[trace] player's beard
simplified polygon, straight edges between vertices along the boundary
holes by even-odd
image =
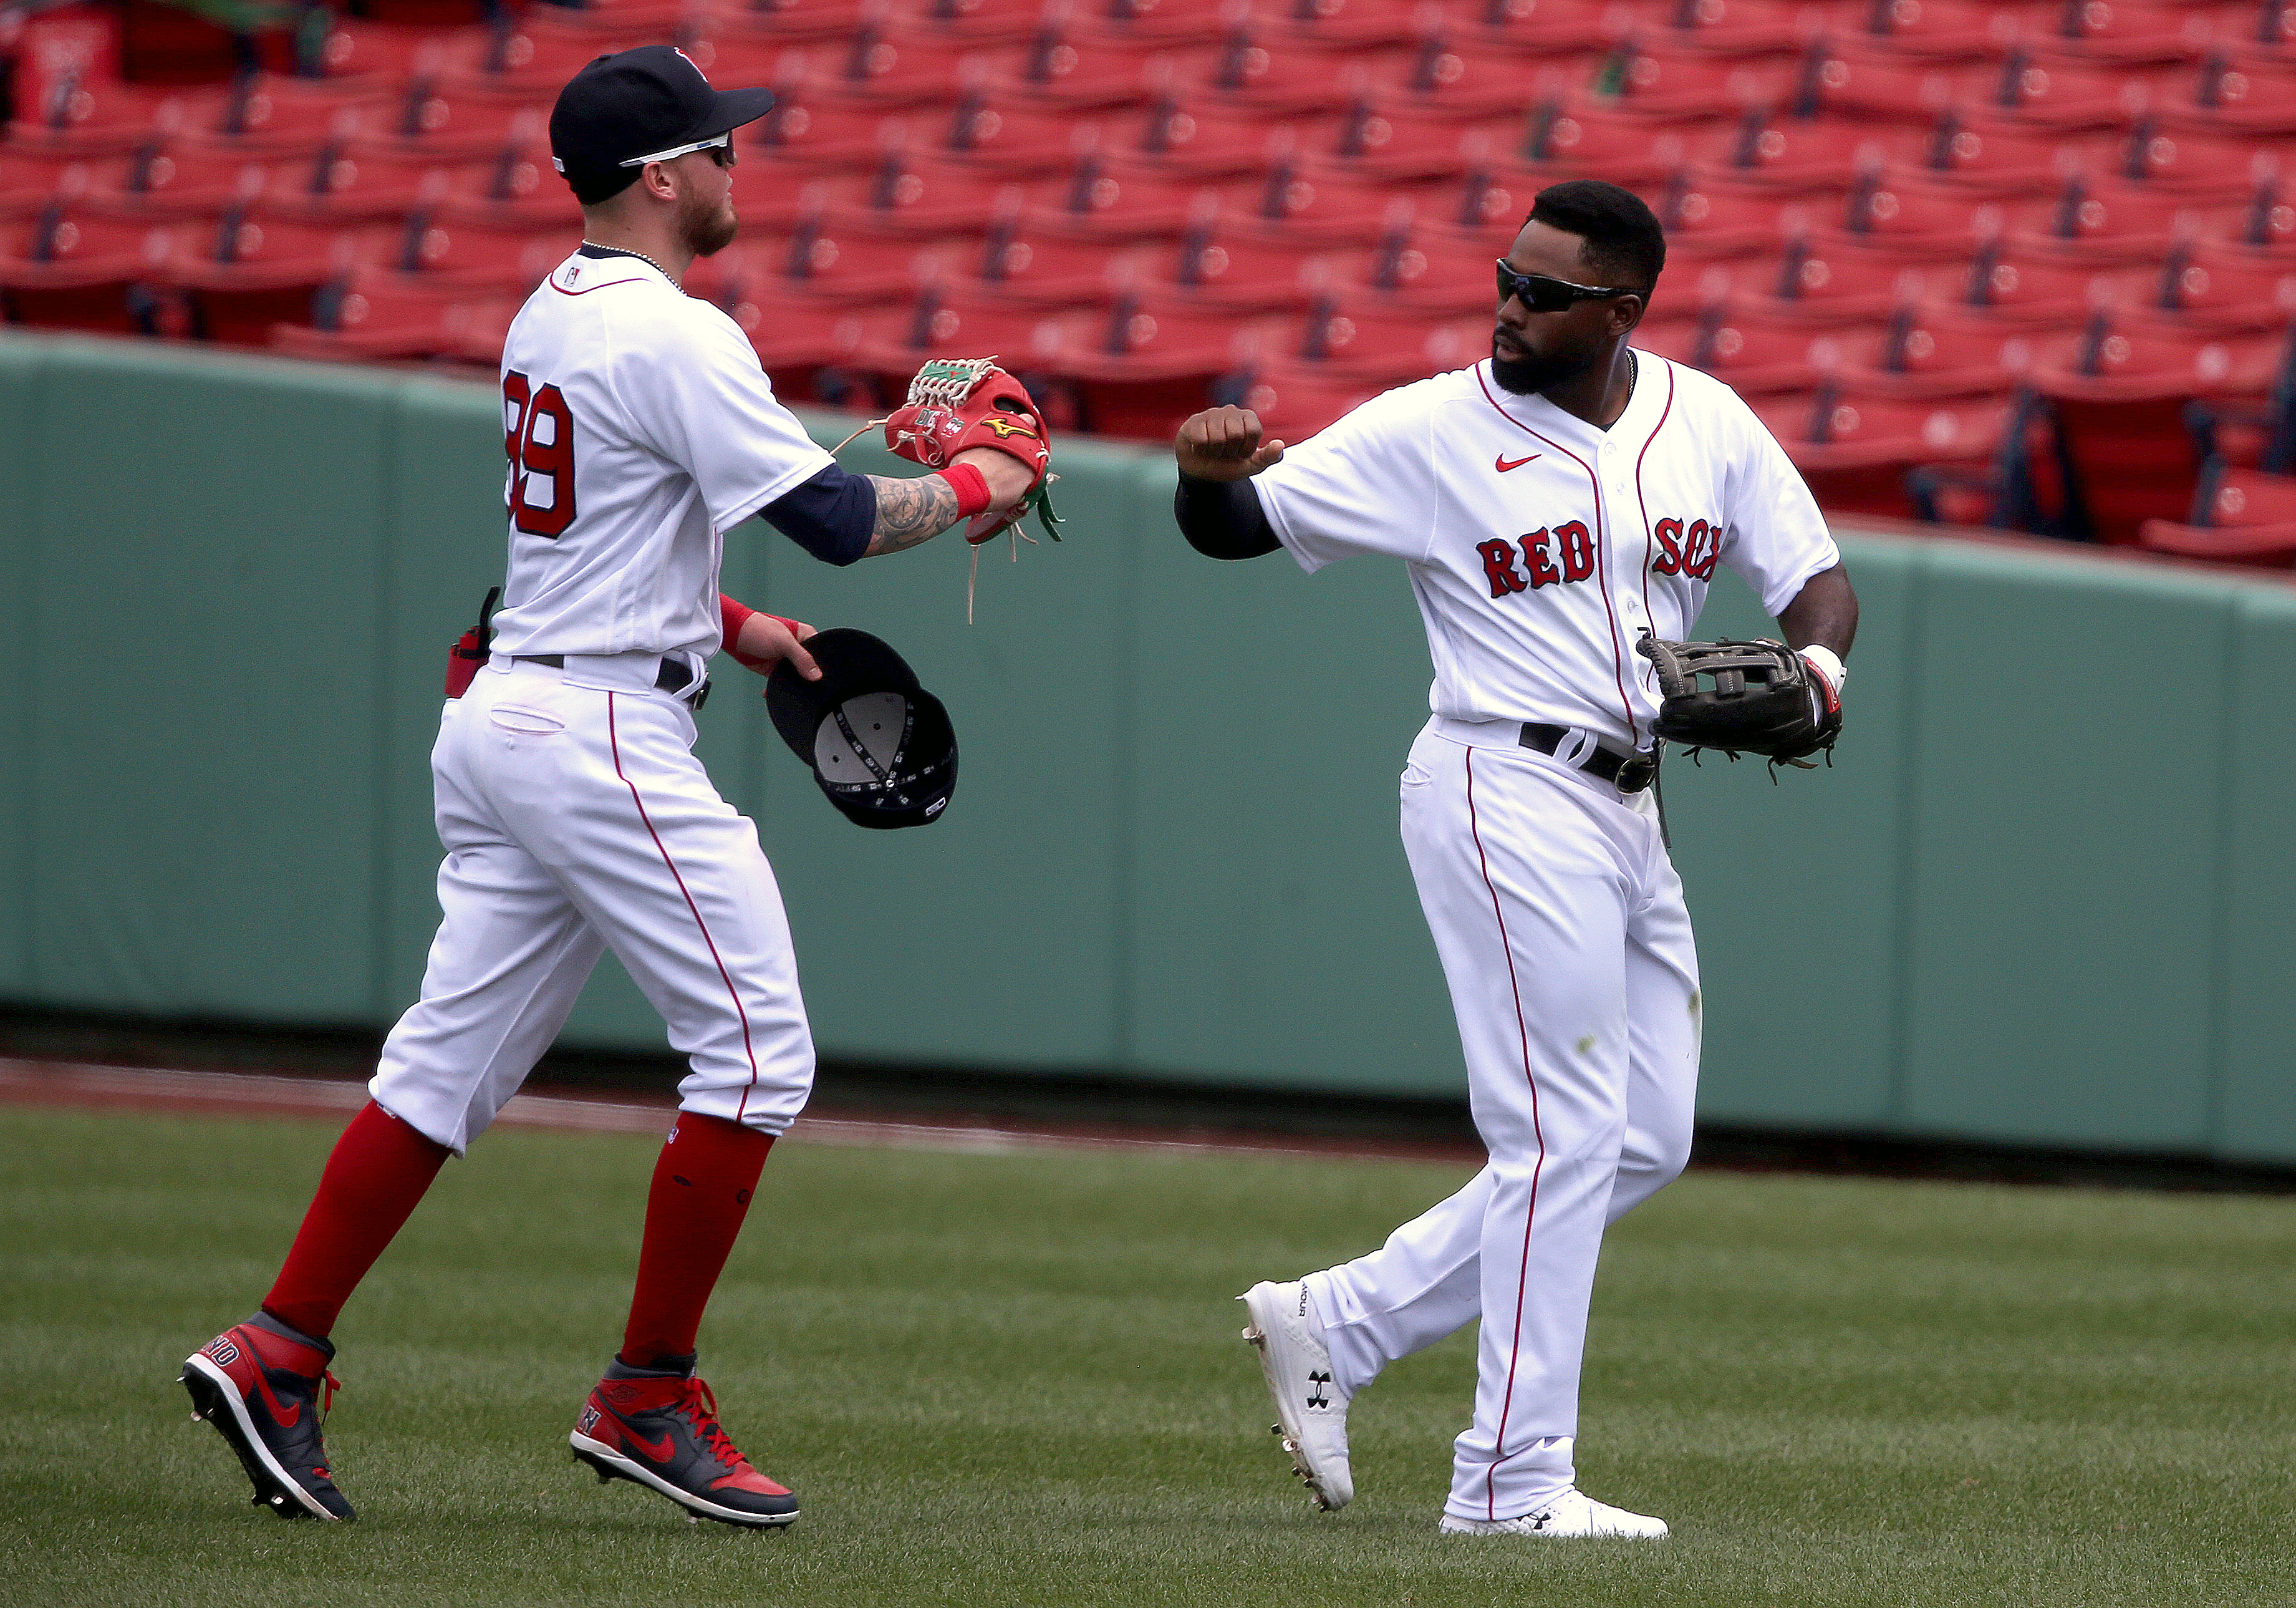
[[[733,242],[738,232],[738,219],[728,195],[713,209],[704,210],[690,193],[683,201],[676,222],[682,244],[696,258],[710,257]]]
[[[1599,345],[1583,352],[1538,353],[1527,351],[1521,357],[1507,357],[1498,344],[1498,331],[1495,329],[1491,369],[1493,379],[1507,392],[1525,396],[1536,394],[1585,373],[1602,358],[1602,350]]]

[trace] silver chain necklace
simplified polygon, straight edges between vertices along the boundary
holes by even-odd
[[[635,257],[652,267],[676,288],[683,289],[676,276],[669,275],[666,269],[648,255],[627,248],[610,247],[586,240],[580,243],[599,250],[607,251]]]

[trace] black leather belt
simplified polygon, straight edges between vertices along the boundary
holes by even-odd
[[[1622,793],[1632,794],[1649,789],[1657,775],[1659,761],[1656,753],[1626,753],[1598,743],[1577,767],[1604,781],[1612,783]],[[1521,729],[1521,745],[1553,756],[1573,734],[1571,728],[1540,723],[1525,723]]]
[[[679,693],[694,680],[694,673],[681,660],[666,655],[660,660],[655,685],[655,689],[674,694]],[[563,669],[566,657],[559,654],[516,655],[518,662],[536,663]],[[709,684],[705,678],[703,685],[690,701],[691,707],[697,710],[702,707],[709,694]]]

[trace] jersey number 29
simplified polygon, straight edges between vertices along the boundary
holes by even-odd
[[[504,379],[505,449],[509,464],[507,499],[513,525],[521,532],[554,539],[562,535],[576,517],[573,428],[570,412],[557,385],[547,383],[535,389],[527,374],[511,370]],[[549,481],[547,500],[537,503],[533,496],[537,477]]]

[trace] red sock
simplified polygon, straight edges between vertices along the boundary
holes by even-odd
[[[311,1205],[263,1309],[308,1337],[324,1340],[331,1333],[343,1303],[407,1218],[451,1153],[370,1101],[353,1119],[330,1156]]]
[[[634,1298],[619,1359],[630,1367],[651,1368],[693,1355],[701,1316],[740,1230],[773,1138],[732,1120],[682,1112],[665,1142],[652,1178]]]

